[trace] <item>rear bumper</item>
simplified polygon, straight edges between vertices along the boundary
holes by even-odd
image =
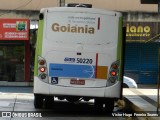
[[[120,96],[120,88],[121,84],[122,83],[118,82],[114,85],[109,87],[91,88],[86,88],[74,87],[70,87],[58,86],[45,83],[40,80],[36,77],[35,76],[34,83],[34,93],[37,94],[51,95],[58,96],[60,95],[65,96],[63,95],[68,96],[74,96],[91,97],[103,97],[116,98],[120,98],[121,94]]]

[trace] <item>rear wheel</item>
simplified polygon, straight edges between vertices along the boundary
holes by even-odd
[[[35,108],[42,108],[43,106],[43,96],[38,94],[34,94],[34,104]]]
[[[109,113],[113,112],[114,106],[114,100],[112,99],[108,100],[105,100],[104,105],[105,103],[105,112]]]
[[[97,112],[101,112],[104,111],[108,113],[114,112],[113,111],[114,107],[114,99],[109,99],[99,98],[95,98],[95,109]]]
[[[54,101],[54,97],[52,96],[46,96],[45,99],[45,107],[49,109],[51,109],[53,105]]]
[[[103,99],[99,98],[95,98],[95,103],[94,104],[96,113],[97,112],[102,112],[103,110]]]

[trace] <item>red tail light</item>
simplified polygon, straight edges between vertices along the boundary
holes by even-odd
[[[111,75],[114,76],[118,75],[117,74],[117,72],[115,71],[111,71]]]
[[[46,68],[45,67],[41,67],[39,68],[40,72],[45,72]]]

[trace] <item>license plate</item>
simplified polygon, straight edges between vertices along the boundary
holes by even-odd
[[[70,84],[79,85],[85,85],[85,80],[81,80],[71,79],[70,82]]]

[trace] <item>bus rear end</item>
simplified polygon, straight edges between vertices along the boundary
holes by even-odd
[[[121,96],[121,79],[122,48],[122,18],[120,13],[95,9],[81,8],[47,8],[42,10],[41,11],[39,25],[37,44],[36,51],[35,61],[34,88],[35,100],[34,100],[36,108],[41,108],[43,104],[43,101],[45,98],[46,106],[50,106],[53,102],[55,97],[57,97],[62,100],[65,99],[71,102],[76,102],[83,99],[87,101],[91,99],[95,99],[95,103],[96,109],[103,108],[103,104],[105,104],[105,111],[112,111],[114,106],[114,101]]]

